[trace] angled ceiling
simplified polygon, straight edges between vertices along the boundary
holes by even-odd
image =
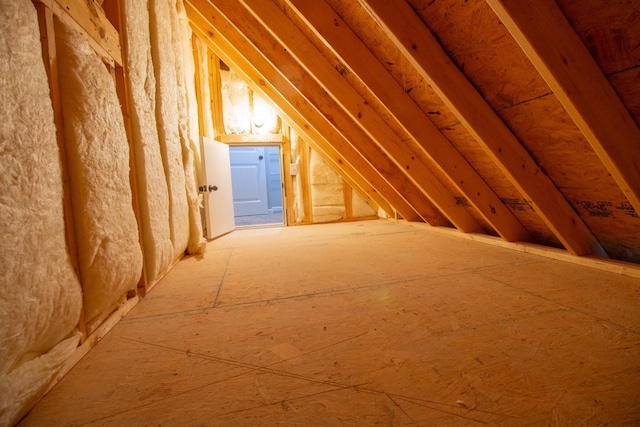
[[[452,226],[464,232],[477,232],[500,236],[507,241],[521,241],[566,248],[570,253],[640,262],[640,4],[634,1],[578,0],[415,0],[390,2],[386,0],[184,0],[195,34],[266,98],[270,99],[280,115],[367,198],[386,208],[391,206],[408,220],[421,220],[435,226]]]

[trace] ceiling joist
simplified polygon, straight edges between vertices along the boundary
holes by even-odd
[[[569,252],[578,255],[609,257],[598,241],[562,194],[499,117],[451,60],[427,27],[407,3],[382,0],[358,0],[385,31],[395,45],[419,72],[493,159],[498,168],[531,203],[538,214]]]

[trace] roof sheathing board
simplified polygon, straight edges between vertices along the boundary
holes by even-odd
[[[421,0],[408,0],[464,74],[502,119],[560,191],[614,258],[634,261],[640,250],[638,218],[604,166],[537,71],[486,3],[481,0],[461,2],[450,0],[431,1]],[[557,247],[560,243],[511,183],[502,174],[492,161],[410,64],[390,42],[379,26],[358,3],[327,0],[407,92],[489,185],[539,243]],[[613,63],[633,67],[629,70],[613,65],[609,77],[637,121],[638,117],[638,85],[632,78],[640,77],[637,67],[638,49],[637,8],[629,1],[616,5],[618,12],[594,13],[621,25],[621,29],[598,29],[598,24],[589,14],[605,3],[599,0],[581,2],[563,0],[563,6],[573,7],[577,22],[584,23],[583,39],[593,52],[607,53],[606,43],[618,42],[620,52],[614,52]],[[364,86],[301,21],[281,0],[273,0],[296,24],[332,65],[402,139],[406,140],[406,132]],[[438,178],[455,198],[458,194],[442,174],[437,172]],[[621,31],[624,40],[614,39]],[[601,43],[602,33],[610,37]]]
[[[559,6],[574,29],[607,77],[636,122],[640,125],[640,3],[633,0],[613,2],[605,0],[558,0]]]
[[[464,2],[449,0],[432,1],[422,0],[409,0],[408,2],[439,41],[452,60],[480,92],[493,109],[497,111],[548,94],[551,90],[501,23],[493,11],[484,0],[469,0]]]
[[[424,151],[387,109],[365,85],[358,76],[346,67],[333,53],[329,47],[322,41],[315,34],[288,5],[281,1],[276,0],[275,2],[323,55],[323,56],[342,77],[346,80],[383,120],[415,154],[421,158],[429,170],[449,193],[456,204],[462,206],[481,226],[486,233],[493,235],[499,235],[488,222],[484,220],[480,214],[466,199],[446,175],[438,166]],[[362,18],[367,16],[365,12],[361,10]],[[416,74],[417,79],[422,79]],[[452,116],[452,120],[457,120]]]
[[[357,2],[343,2],[336,0],[328,0],[331,6],[353,30],[423,111],[476,170],[500,198],[504,199],[506,205],[534,237],[538,243],[561,247],[559,242],[543,222],[532,210],[516,189],[496,167],[494,163],[437,95],[391,42],[381,28]],[[462,203],[466,201],[443,174],[439,172],[438,175],[456,198]],[[477,220],[480,216],[476,210],[470,207],[473,215]],[[489,225],[479,220],[485,228]]]
[[[411,4],[438,39],[454,61],[514,133],[571,204],[612,257],[625,260],[638,260],[640,256],[640,224],[622,192],[588,143],[533,66],[484,1],[474,0],[463,3],[448,1],[432,2],[413,0]],[[576,2],[582,5],[582,13],[587,14],[594,9],[584,2]],[[628,65],[634,61],[612,58],[613,62]],[[593,47],[592,52],[607,50]],[[622,34],[635,33],[621,30]],[[627,81],[626,86],[635,86]],[[603,16],[600,12],[592,16]],[[612,22],[623,22],[621,18]],[[467,150],[460,148],[466,155]]]

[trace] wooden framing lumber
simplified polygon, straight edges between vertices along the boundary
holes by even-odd
[[[201,38],[238,72],[251,73],[243,76],[247,81],[256,82],[254,90],[262,90],[266,99],[272,99],[279,112],[298,134],[306,136],[305,140],[318,146],[314,147],[326,154],[325,159],[342,172],[345,178],[351,180],[362,180],[372,189],[367,192],[367,187],[354,185],[363,196],[375,198],[378,203],[387,213],[392,214],[392,210],[384,206],[391,206],[408,220],[418,220],[423,217],[418,211],[422,197],[412,184],[399,174],[390,173],[384,177],[379,171],[393,171],[393,165],[382,160],[377,165],[371,165],[333,126],[323,115],[318,112],[278,70],[246,39],[229,23],[211,3],[205,0],[188,0],[185,5],[194,30],[200,34]],[[409,197],[416,209],[402,197],[399,189],[409,189]],[[377,169],[373,166],[380,166],[384,169]]]
[[[220,62],[218,57],[208,48],[208,58],[207,56],[209,75],[210,103],[210,110],[212,114],[212,118],[214,134],[214,138],[219,138],[225,135],[224,117],[223,115],[222,86],[220,72]]]
[[[283,142],[281,146],[281,164],[283,188],[284,212],[284,225],[294,225],[295,221],[292,221],[294,208],[294,190],[293,177],[291,174],[291,128],[287,123],[283,121],[282,124]]]
[[[326,90],[347,114],[351,120],[357,124],[431,201],[441,213],[459,229],[466,232],[481,231],[482,227],[476,221],[431,172],[428,160],[422,151],[415,146],[415,141],[403,141],[326,59],[289,19],[276,4],[270,1],[254,0],[241,0],[244,5],[273,36],[279,40],[285,51],[290,53],[315,80]],[[287,60],[283,58],[274,62],[281,70],[291,66],[292,58]],[[253,41],[262,44],[263,52],[267,44],[258,40]],[[234,4],[234,14],[239,15],[237,4]],[[327,114],[336,118],[335,109]],[[223,13],[230,13],[229,8],[225,7]],[[247,16],[241,20],[248,23]],[[216,1],[221,5],[227,1]],[[235,25],[240,24],[233,20]]]
[[[117,30],[107,18],[100,5],[93,0],[34,0],[34,3],[41,3],[53,11],[54,15],[67,24],[75,28],[80,30],[88,35],[88,41],[105,62],[116,61],[114,62],[122,67],[122,54],[119,34]]]
[[[591,256],[583,256],[577,257],[562,249],[550,247],[532,243],[522,242],[506,242],[502,239],[490,235],[474,233],[462,233],[455,229],[440,227],[429,227],[421,223],[411,223],[409,225],[415,228],[446,235],[455,236],[463,239],[475,241],[516,251],[535,255],[557,260],[612,273],[631,277],[640,278],[640,266],[633,263]]]
[[[342,19],[325,1],[287,0],[288,4],[294,8],[298,13],[334,53],[343,64],[351,68],[354,72],[415,140],[421,149],[434,160],[451,181],[501,237],[508,241],[531,241],[531,236],[499,198],[467,161],[437,128],[424,112],[403,89],[400,85]]]
[[[196,67],[195,77],[194,75],[195,83],[195,92],[197,101],[198,113],[198,119],[199,135],[204,135],[204,114],[202,106],[203,101],[202,88],[202,83],[200,73]],[[198,38],[196,34],[192,34],[192,49],[194,57],[194,62],[197,68],[200,61],[197,43]]]
[[[269,94],[264,91],[265,86],[254,85],[252,79],[256,77],[248,75],[246,70],[251,66],[247,63],[239,65],[233,59],[225,56],[228,49],[220,49],[209,39],[207,35],[198,28],[192,20],[193,32],[199,36],[208,47],[212,49],[228,63],[233,66],[237,73],[243,77],[249,84],[254,86],[254,90],[262,92],[266,99],[269,99]],[[350,184],[366,194],[370,194],[367,192],[368,184],[363,180],[358,180],[359,176],[355,168],[350,175]],[[247,142],[242,140],[246,135],[241,136],[235,135],[221,135],[217,138],[223,142]],[[369,202],[378,206],[382,206],[391,209],[387,202],[380,198],[374,199],[368,198]],[[335,168],[345,167],[348,171],[349,166],[344,163],[335,163],[331,160],[333,157],[328,156],[330,164]],[[279,114],[285,117],[290,117],[277,105],[273,105]],[[320,149],[319,151],[326,155],[325,150]],[[186,4],[187,10],[191,9],[190,5]],[[272,91],[273,97],[278,92]],[[278,140],[282,140],[282,136],[279,136]],[[265,138],[260,136],[262,142]],[[263,77],[257,77],[259,79]],[[354,181],[353,177],[356,177]]]
[[[247,144],[277,143],[282,143],[284,139],[283,134],[278,133],[276,134],[226,134],[218,136],[216,139],[224,143]]]
[[[640,213],[640,130],[604,74],[561,11],[554,0],[487,0],[488,3],[537,69],[600,158],[637,213]]]
[[[54,24],[54,13],[49,6],[40,2],[35,2],[35,6],[38,16],[42,54],[50,89],[50,95],[52,103],[57,142],[60,155],[62,184],[63,188],[63,209],[65,228],[65,237],[71,265],[80,283],[82,279],[79,264],[78,246],[76,238],[74,215],[72,205],[67,151],[64,136],[64,127],[59,80],[59,75]],[[88,333],[84,309],[83,305],[78,322],[78,328],[82,334],[81,343],[86,340]]]
[[[300,157],[300,181],[302,192],[304,217],[305,223],[313,224],[313,198],[311,190],[310,177],[310,169],[311,145],[308,143],[298,135],[298,153]]]
[[[419,72],[493,159],[495,163],[521,193],[530,200],[535,210],[568,251],[575,255],[592,255],[608,257],[605,251],[574,209],[495,112],[451,60],[430,31],[406,2],[388,2],[384,0],[359,0],[364,7],[383,28],[396,46]]]
[[[141,222],[141,217],[138,198],[138,186],[136,172],[135,149],[134,151],[130,116],[129,91],[127,76],[128,69],[121,63],[116,62],[114,69],[116,88],[117,93],[121,106],[129,150],[129,176],[132,195],[132,205],[138,228],[138,236],[140,247],[144,250]],[[107,3],[105,11],[105,16],[109,19],[118,35],[122,37],[122,41],[126,40],[127,34],[121,30],[124,26],[124,0],[113,0]],[[142,273],[138,283],[137,288],[143,297],[146,293],[149,286],[146,265],[143,263]],[[126,54],[126,43],[123,43],[121,54],[124,58]],[[118,38],[119,48],[120,46],[120,39]]]
[[[229,52],[229,46],[223,49],[219,48],[192,20],[192,24],[194,32],[201,37],[203,41],[207,46],[215,51],[217,55],[221,56],[225,62],[233,66],[237,73],[246,81],[253,86],[254,90],[264,95],[265,99],[278,99],[278,93],[274,89],[270,89],[265,80],[259,75],[254,75],[255,71],[250,64],[239,57],[232,58],[228,56],[226,52]],[[333,159],[339,154],[328,155],[327,150],[319,147],[320,151],[334,168],[343,172],[349,177],[350,184],[361,191],[365,194],[369,195],[374,190],[367,191],[371,187],[364,179],[360,179],[359,174],[355,169],[350,170],[350,165],[344,162],[339,158],[334,163]],[[288,112],[279,106],[286,105],[286,102],[279,103],[274,101],[274,107],[280,115],[287,118],[299,134],[304,132],[304,126],[296,126],[295,119],[295,109]],[[374,193],[374,197],[366,197],[370,202],[378,206],[391,210],[390,205],[383,199],[379,197],[376,198]],[[237,138],[241,139],[246,136],[228,135],[221,135],[217,138],[224,142],[238,142]],[[252,83],[256,81],[265,82],[263,86]],[[186,6],[188,11],[191,10],[191,6],[187,2]],[[194,10],[191,17],[198,13]],[[220,42],[219,36],[215,41]],[[265,136],[260,136],[262,140]],[[305,218],[310,220],[310,216]],[[302,120],[301,116],[298,120]],[[310,207],[308,210],[310,215]]]
[[[187,11],[194,10],[190,15],[192,23],[208,29],[217,26],[217,32],[210,30],[203,34],[203,39],[211,40],[211,48],[219,50],[218,54],[225,57],[225,61],[234,65],[237,72],[251,72],[253,76],[244,76],[247,81],[259,82],[253,90],[262,90],[266,98],[274,100],[275,104],[284,106],[276,109],[285,117],[289,117],[288,121],[298,134],[307,136],[306,141],[322,145],[315,148],[327,154],[326,159],[334,159],[338,170],[343,170],[343,174],[356,180],[358,176],[366,177],[365,181],[372,190],[368,191],[367,186],[357,186],[365,197],[375,197],[376,193],[388,201],[383,203],[377,203],[390,214],[392,212],[383,207],[390,204],[408,219],[417,220],[421,217],[414,210],[385,180],[376,169],[369,164],[341,135],[336,132],[328,121],[298,93],[297,89],[277,71],[274,66],[261,56],[254,46],[250,43],[207,1],[198,1],[199,12],[187,3]],[[402,181],[401,175],[391,175],[389,179],[394,183]],[[417,191],[411,194],[416,198],[420,197]],[[208,16],[208,20],[204,19],[202,12]],[[410,185],[406,180],[400,183]],[[244,56],[250,57],[249,61]]]

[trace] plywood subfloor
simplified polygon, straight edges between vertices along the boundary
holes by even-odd
[[[30,413],[21,425],[174,426],[292,426],[569,425],[638,425],[640,416],[640,280],[599,271],[392,222],[364,222],[238,231],[209,243],[205,259],[188,258],[180,262]]]

